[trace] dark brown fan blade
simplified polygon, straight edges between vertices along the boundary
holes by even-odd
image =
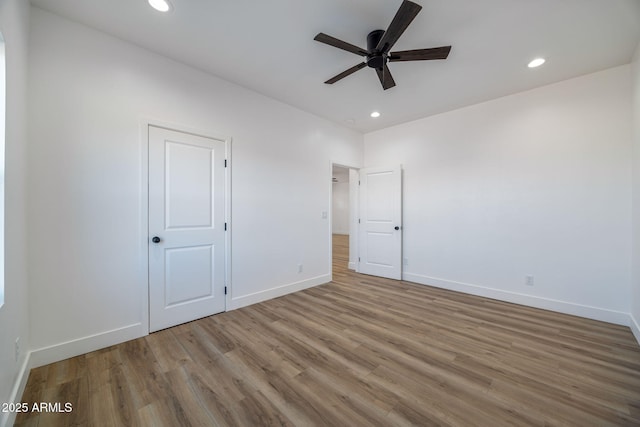
[[[359,47],[330,36],[323,33],[318,33],[314,38],[316,41],[327,44],[334,47],[356,54],[362,56],[368,55],[368,51]]]
[[[377,50],[383,53],[388,53],[392,47],[410,24],[423,7],[408,0],[404,0],[388,28],[379,42],[376,49]]]
[[[383,69],[380,69],[376,68],[376,71],[380,81],[384,90],[386,90],[395,86],[396,84],[393,78],[387,65],[385,64]]]
[[[355,66],[348,69],[341,73],[326,81],[325,80],[325,84],[332,84],[352,74],[361,69],[366,67],[366,63],[362,62]]]
[[[451,46],[443,46],[434,48],[420,49],[392,52],[389,55],[389,62],[407,61],[428,60],[439,60],[447,58],[451,49]]]

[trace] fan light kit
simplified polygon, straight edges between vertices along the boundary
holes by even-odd
[[[408,0],[404,0],[386,31],[382,30],[376,30],[369,33],[367,37],[367,50],[322,33],[317,34],[314,40],[355,54],[364,57],[365,60],[326,81],[325,84],[332,84],[368,66],[375,69],[384,91],[396,85],[387,65],[388,62],[447,59],[452,46],[390,52],[390,50],[421,10],[421,6]]]
[[[376,118],[380,117],[381,114],[377,111],[375,111],[370,114],[370,115],[372,118]]]
[[[166,0],[148,0],[149,5],[155,9],[156,10],[162,12],[168,12],[171,8],[170,3]]]
[[[530,68],[534,68],[538,67],[542,65],[546,62],[544,58],[536,58],[528,63],[528,67]]]

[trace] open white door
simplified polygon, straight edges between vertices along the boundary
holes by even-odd
[[[400,280],[402,272],[402,189],[401,166],[368,168],[360,170],[360,217],[359,272],[377,276]]]
[[[208,138],[161,128],[149,125],[149,316],[151,332],[221,312],[225,310],[225,171],[226,141]]]

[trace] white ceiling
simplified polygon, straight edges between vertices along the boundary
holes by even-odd
[[[263,94],[361,132],[367,132],[630,62],[640,36],[640,0],[415,0],[423,9],[392,50],[403,50],[453,45],[448,60],[391,63],[389,67],[398,86],[384,92],[374,71],[366,68],[333,85],[325,85],[323,81],[360,62],[362,57],[313,41],[317,32],[323,32],[366,49],[366,35],[374,29],[386,29],[402,0],[171,0],[173,12],[162,14],[151,9],[145,0],[30,0],[34,5],[85,24]],[[526,64],[536,56],[544,56],[548,63],[537,69],[527,69]],[[374,109],[383,115],[375,120],[368,116]]]

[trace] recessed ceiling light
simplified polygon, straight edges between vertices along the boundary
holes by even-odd
[[[149,5],[158,11],[163,12],[168,12],[171,8],[171,6],[168,0],[148,0]]]
[[[370,115],[372,118],[376,118],[380,117],[380,113],[377,111],[375,111],[370,114]]]
[[[528,67],[531,68],[535,68],[540,66],[544,64],[545,63],[545,59],[543,58],[537,58],[528,63]]]

